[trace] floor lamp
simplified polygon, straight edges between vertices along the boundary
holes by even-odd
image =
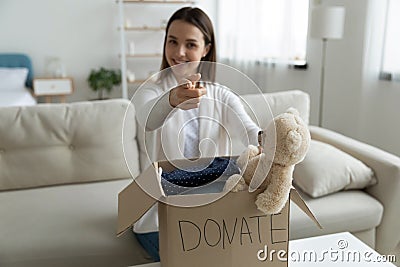
[[[311,34],[310,32],[311,38],[322,39],[322,61],[321,66],[320,89],[319,114],[319,121],[318,125],[321,127],[322,125],[323,113],[324,89],[325,71],[325,66],[326,50],[327,40],[334,39],[340,39],[343,37],[343,33],[345,14],[345,8],[341,6],[318,6],[312,9],[311,24]]]

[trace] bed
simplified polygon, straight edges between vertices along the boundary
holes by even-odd
[[[3,54],[0,53],[0,106],[18,106],[35,105],[37,102],[32,93],[33,72],[31,60],[26,54],[17,54],[13,53]]]

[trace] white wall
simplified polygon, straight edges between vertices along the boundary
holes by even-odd
[[[327,74],[327,81],[326,85],[328,98],[326,112],[326,119],[325,126],[365,142],[379,147],[400,156],[400,143],[397,138],[400,134],[400,122],[398,118],[400,111],[400,83],[396,82],[380,81],[378,77],[380,68],[383,41],[386,0],[329,0],[327,4],[336,5],[344,5],[346,9],[345,36],[343,40],[332,42],[327,59],[330,70]]]
[[[105,0],[87,0],[83,1],[73,0],[38,0],[34,1],[26,0],[1,0],[0,5],[0,52],[23,52],[31,56],[36,77],[45,76],[45,69],[47,60],[52,57],[59,57],[64,64],[68,75],[74,78],[76,92],[67,100],[71,101],[93,98],[97,95],[89,90],[86,79],[91,69],[103,66],[114,68],[119,66],[117,55],[119,46],[115,20],[116,5],[113,1]]]
[[[386,6],[387,0],[334,0],[314,1],[310,0],[311,6],[320,1],[322,5],[340,5],[346,7],[346,16],[343,40],[329,40],[327,46],[324,93],[325,91],[324,106],[323,127],[328,128],[373,145],[400,156],[400,142],[398,138],[400,134],[400,121],[398,117],[400,113],[400,82],[379,81],[378,77],[380,68]],[[311,124],[317,124],[318,118],[319,87],[321,64],[322,44],[321,40],[309,39],[307,53],[309,67],[307,71],[284,69],[266,69],[264,82],[259,80],[259,84],[263,84],[265,91],[285,90],[299,88],[311,94]]]
[[[91,70],[103,66],[109,68],[120,68],[119,54],[120,50],[120,40],[118,28],[118,4],[113,0],[34,0],[0,0],[0,52],[18,52],[27,53],[31,57],[36,77],[42,77],[46,75],[46,64],[51,57],[60,57],[66,69],[67,75],[73,77],[76,91],[68,97],[68,101],[74,101],[92,99],[97,97],[96,93],[91,91],[87,84],[86,80]],[[131,20],[132,24],[136,23],[150,26],[155,25],[159,26],[162,19],[167,19],[180,5],[127,4],[125,16]],[[127,39],[144,40],[137,43],[137,52],[143,49],[153,52],[161,49],[163,32],[158,35],[143,33],[127,33]],[[150,71],[159,70],[160,59],[136,61],[130,59],[129,66],[134,70],[144,66],[145,71],[139,72],[137,76],[147,75]],[[210,0],[203,1],[201,6],[209,12],[211,17],[215,17],[215,10],[207,7]],[[116,88],[111,97],[121,96],[120,88]]]
[[[400,142],[398,138],[400,135],[400,122],[399,118],[400,110],[400,82],[381,81],[376,78],[379,74],[379,68],[382,60],[381,55],[383,44],[385,16],[387,1],[377,0],[370,0],[368,7],[368,18],[365,28],[366,36],[365,40],[364,59],[363,83],[361,112],[359,130],[359,138],[393,153],[400,155]]]
[[[342,5],[346,7],[346,15],[344,39],[336,41],[329,41],[327,48],[324,111],[324,126],[347,135],[377,146],[400,156],[400,142],[396,139],[400,134],[400,122],[396,115],[400,113],[400,83],[380,81],[376,78],[379,70],[382,42],[384,11],[386,0],[322,0],[322,5]],[[118,15],[117,3],[111,0],[88,0],[84,1],[72,0],[1,0],[0,5],[0,52],[24,52],[32,56],[36,77],[44,75],[46,59],[56,56],[61,58],[69,75],[75,79],[76,92],[69,97],[69,101],[85,100],[97,97],[87,86],[86,79],[91,69],[102,66],[114,68],[120,68],[118,57],[119,52]],[[320,40],[310,39],[307,45],[309,70],[296,70],[279,67],[261,67],[256,83],[266,92],[294,89],[301,89],[311,94],[311,124],[318,124],[319,85],[322,47]],[[142,20],[157,24],[163,18],[168,18],[175,8],[142,6],[130,7],[129,15],[134,20]],[[217,22],[216,0],[199,0],[200,5],[210,16],[216,25]],[[150,62],[130,63],[133,69],[144,65],[147,72],[149,68],[159,69],[159,62]],[[151,37],[143,44],[138,44],[138,49],[142,46],[157,47],[159,42]],[[120,91],[116,90],[112,96],[120,97]],[[318,1],[311,0],[312,5]]]
[[[343,39],[339,40],[328,40],[326,63],[326,74],[324,112],[324,126],[354,137],[358,136],[360,108],[362,101],[362,87],[364,44],[366,13],[368,0],[355,0],[351,1],[341,0],[333,0],[329,1],[325,1],[324,4],[345,6],[346,10],[346,14]]]

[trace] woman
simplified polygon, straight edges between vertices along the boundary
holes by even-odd
[[[166,159],[208,157],[212,157],[231,154],[230,132],[234,132],[240,136],[242,143],[246,146],[250,144],[257,145],[257,136],[260,129],[246,113],[239,98],[228,89],[223,86],[214,83],[215,75],[216,47],[213,26],[208,16],[200,8],[184,7],[174,13],[167,23],[166,34],[164,41],[161,73],[157,82],[153,86],[146,85],[138,90],[133,100],[137,111],[137,119],[143,130],[138,133],[141,147],[141,151],[146,151],[147,155],[142,155],[141,160],[146,166],[153,161]],[[155,260],[159,261],[158,248],[158,230],[157,209],[155,205],[135,224],[134,229],[138,240]],[[143,160],[145,156],[149,157],[147,163]]]

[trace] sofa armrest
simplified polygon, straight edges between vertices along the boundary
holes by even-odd
[[[374,170],[378,183],[364,190],[383,204],[384,208],[384,212],[381,223],[377,228],[376,244],[376,248],[380,253],[385,254],[393,253],[394,249],[400,241],[400,233],[398,228],[399,224],[400,206],[400,158],[394,155],[372,146],[345,136],[330,130],[314,126],[310,126],[311,137],[315,140],[330,144],[360,160]]]

